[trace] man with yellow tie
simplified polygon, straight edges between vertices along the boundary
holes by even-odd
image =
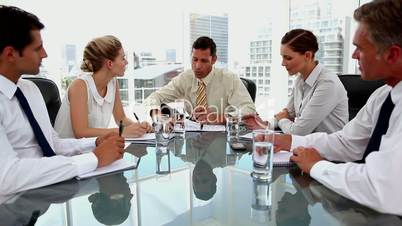
[[[198,38],[193,44],[192,49],[192,70],[185,71],[174,78],[165,86],[151,94],[144,102],[145,106],[151,111],[151,115],[158,113],[160,109],[161,104],[184,100],[187,112],[192,114],[193,118],[200,122],[212,124],[221,124],[225,123],[224,113],[226,108],[230,106],[234,107],[243,114],[255,113],[255,106],[245,86],[237,75],[229,71],[212,67],[217,60],[216,49],[216,45],[211,38],[203,36]]]

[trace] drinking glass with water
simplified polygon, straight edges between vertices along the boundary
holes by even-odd
[[[270,181],[272,176],[273,158],[273,149],[274,135],[274,131],[270,130],[253,130],[253,149],[252,153],[253,165],[253,171],[252,176],[258,179]]]
[[[230,142],[235,142],[238,140],[239,136],[239,125],[241,118],[240,110],[233,106],[230,106],[226,109],[224,114],[226,122],[227,140]]]
[[[161,114],[156,117],[156,120],[154,124],[154,127],[156,142],[157,147],[162,147],[166,148],[168,144],[171,134],[172,128],[169,115],[165,114]]]
[[[184,106],[184,102],[175,102],[174,115],[174,128],[175,136],[180,137],[184,137],[185,135],[185,119]]]

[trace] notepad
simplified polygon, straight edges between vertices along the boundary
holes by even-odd
[[[276,166],[289,166],[294,165],[294,162],[292,162],[291,163],[290,158],[293,154],[292,152],[286,151],[280,151],[276,153],[275,153],[273,157],[273,165]]]
[[[225,125],[214,125],[204,124],[201,130],[201,124],[197,122],[196,122],[186,119],[185,124],[185,130],[188,131],[199,131],[199,132],[203,131],[207,132],[218,131],[226,131],[226,129]]]
[[[134,138],[128,137],[125,138],[125,141],[150,141],[155,140],[155,133],[147,133],[145,134],[141,137]]]
[[[78,180],[82,180],[88,178],[94,177],[95,176],[107,174],[130,169],[136,169],[139,161],[138,157],[137,160],[138,161],[129,161],[125,159],[120,159],[109,165],[104,167],[98,168],[94,171],[81,175],[80,175],[76,177]]]

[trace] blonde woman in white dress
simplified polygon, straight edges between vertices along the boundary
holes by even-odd
[[[56,118],[55,129],[61,137],[68,138],[73,137],[78,138],[99,136],[113,131],[118,132],[118,125],[121,120],[125,128],[122,135],[125,137],[139,137],[152,130],[151,127],[147,122],[138,123],[134,122],[126,116],[122,105],[119,90],[119,86],[116,77],[120,77],[124,75],[127,63],[121,42],[115,37],[110,35],[93,39],[87,45],[84,51],[83,58],[83,62],[81,66],[82,71],[89,72],[77,78],[70,86]],[[116,128],[108,128],[112,114],[117,126]]]

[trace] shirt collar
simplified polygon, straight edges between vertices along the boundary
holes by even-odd
[[[401,81],[395,85],[391,90],[391,97],[392,101],[395,105],[402,100],[402,81]]]
[[[107,85],[107,92],[105,97],[102,97],[97,90],[95,83],[93,79],[92,75],[87,75],[89,76],[88,83],[90,91],[92,94],[95,100],[99,105],[103,105],[104,101],[108,102],[106,103],[110,103],[113,101],[114,97],[113,98],[114,91],[112,90],[114,79],[111,79]]]
[[[323,68],[323,66],[319,63],[317,63],[317,64],[313,70],[309,75],[305,81],[305,83],[309,85],[311,87],[312,87],[317,79]]]
[[[207,76],[199,80],[202,80],[207,87],[210,81],[211,81],[214,74],[214,67],[213,67],[210,72]]]
[[[2,75],[0,73],[0,92],[1,92],[9,99],[11,99],[14,95],[16,91],[17,87],[17,85]]]

